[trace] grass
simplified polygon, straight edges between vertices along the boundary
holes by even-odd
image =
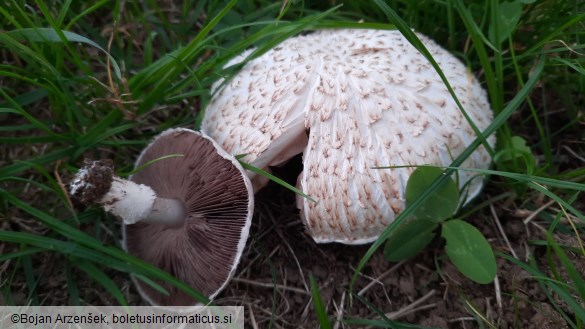
[[[3,304],[44,304],[49,291],[44,276],[55,272],[50,262],[62,263],[66,289],[60,302],[69,304],[102,303],[87,287],[101,287],[106,302],[116,304],[137,303],[129,299],[127,272],[162,290],[153,280],[167,281],[202,301],[204,297],[164,272],[124,253],[117,245],[118,229],[114,221],[96,208],[78,212],[71,207],[63,187],[84,157],[112,158],[121,172],[131,172],[133,160],[154,134],[173,126],[197,127],[214,81],[235,73],[237,68],[223,69],[228,60],[251,46],[257,47],[248,59],[255,58],[290,36],[315,28],[357,27],[356,21],[363,19],[367,27],[398,29],[432,61],[410,28],[432,37],[464,61],[485,86],[496,118],[487,130],[445,171],[450,175],[488,135],[497,134],[494,170],[480,172],[491,177],[484,196],[468,214],[468,218],[490,218],[489,207],[499,208],[502,223],[516,221],[515,210],[538,211],[538,219],[527,222],[526,227],[545,235],[525,238],[530,254],[518,260],[507,249],[498,253],[499,264],[525,270],[540,287],[546,301],[570,328],[583,328],[585,320],[584,236],[585,138],[583,131],[585,100],[585,4],[579,1],[550,0],[536,1],[469,1],[457,0],[393,1],[301,2],[239,1],[129,2],[106,0],[93,3],[65,0],[57,6],[51,2],[10,0],[0,3],[0,198],[0,290]],[[340,323],[394,327],[411,327],[387,318],[385,304],[359,297],[345,299],[347,313]],[[360,255],[353,276],[347,278],[347,296],[352,296],[384,240],[442,181],[438,180],[391,224],[378,240]],[[307,325],[319,323],[325,328],[338,323],[330,301],[318,294],[325,278],[310,276],[314,315],[306,320]],[[277,323],[276,285],[269,295],[271,324]],[[475,306],[469,313],[480,323],[488,316]],[[368,316],[351,314],[357,304],[366,306]],[[442,255],[437,255],[436,272],[442,274]],[[524,296],[536,305],[536,297]],[[261,256],[270,263],[268,253]]]

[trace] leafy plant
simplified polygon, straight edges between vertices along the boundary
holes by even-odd
[[[528,147],[525,139],[519,136],[512,136],[509,141],[509,146],[505,147],[494,156],[494,161],[499,168],[511,170],[514,172],[525,172],[529,174],[533,174],[536,166],[536,161],[529,146]]]
[[[447,256],[459,271],[473,281],[484,284],[490,283],[496,276],[496,264],[493,252],[485,237],[473,226],[465,222],[452,218],[459,204],[459,192],[454,181],[450,178],[445,180],[436,188],[432,192],[415,211],[413,211],[410,218],[391,233],[386,242],[384,252],[385,258],[390,261],[400,261],[416,255],[430,243],[435,236],[435,230],[440,227],[442,236],[446,241],[445,251]],[[419,167],[413,172],[408,181],[406,189],[406,200],[407,206],[411,204],[443,174],[443,170],[436,167]]]

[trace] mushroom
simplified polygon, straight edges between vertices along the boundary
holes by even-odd
[[[123,248],[132,254],[170,273],[212,299],[223,289],[234,273],[248,236],[253,210],[253,188],[238,161],[207,136],[188,129],[170,129],[157,136],[152,143],[143,150],[135,165],[139,170],[128,180],[115,176],[111,164],[106,161],[86,162],[70,184],[70,194],[77,203],[85,206],[98,202],[109,212],[123,219]],[[196,301],[174,287],[159,282],[170,294],[166,296],[133,276],[139,292],[150,304],[173,306],[196,305]]]
[[[265,170],[284,163],[296,154],[303,152],[303,170],[298,179],[297,187],[318,202],[299,197],[297,203],[303,221],[315,242],[338,242],[350,244],[362,244],[374,241],[384,229],[405,207],[405,185],[414,168],[374,169],[383,166],[448,165],[477,137],[431,64],[398,31],[357,29],[322,30],[288,39],[263,55],[250,61],[229,81],[220,80],[214,86],[214,95],[207,108],[201,128],[231,154],[246,154],[244,161]],[[425,36],[417,34],[442,69],[464,108],[479,130],[486,129],[493,117],[485,92],[476,79],[459,60]],[[459,188],[467,188],[465,203],[478,194],[484,182],[469,171],[457,171]],[[487,168],[492,160],[483,145],[465,161],[462,167]],[[256,191],[264,185],[262,178],[249,173]],[[250,49],[227,64],[240,63],[250,54]],[[486,140],[493,146],[496,139],[492,136]]]

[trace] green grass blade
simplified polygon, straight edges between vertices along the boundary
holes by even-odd
[[[277,177],[267,172],[248,163],[238,160],[244,169],[248,170],[256,174],[263,176],[276,183],[305,198],[313,202],[317,203],[317,201],[312,198],[304,193],[300,190]]]
[[[110,2],[110,0],[100,0],[91,5],[90,7],[86,9],[81,13],[76,16],[70,21],[67,24],[64,28],[64,30],[70,30],[75,23],[84,17],[91,13]]]
[[[145,276],[140,274],[136,274],[137,270],[132,264],[109,256],[97,251],[80,246],[74,242],[68,242],[24,232],[0,231],[0,241],[24,244],[34,246],[9,254],[0,256],[0,261],[18,258],[24,255],[29,255],[33,253],[44,252],[48,251],[55,252],[68,256],[68,265],[71,259],[76,259],[75,265],[81,260],[83,260],[90,264],[89,262],[103,265],[116,270],[133,274],[138,278],[158,291],[169,294],[166,290]],[[71,296],[72,300],[78,299],[78,292],[76,287],[71,287]],[[75,285],[74,281],[69,272],[67,281],[71,280],[70,284]]]
[[[58,149],[52,152],[30,159],[26,162],[20,161],[14,163],[0,168],[0,181],[4,180],[10,177],[18,174],[33,167],[33,163],[37,165],[45,165],[56,162],[63,159],[68,158],[76,148],[74,147],[65,147],[67,148]]]
[[[576,216],[580,220],[585,223],[585,216],[579,210],[574,207],[557,195],[548,190],[547,188],[537,183],[530,182],[526,184],[532,188],[542,193],[550,198],[559,204]]]
[[[162,156],[149,161],[135,168],[129,172],[127,173],[122,173],[118,175],[121,177],[127,177],[132,175],[144,169],[153,164],[158,162],[169,158],[182,157],[185,155],[183,154],[167,154],[169,155]]]
[[[37,88],[21,94],[13,98],[11,96],[11,102],[4,102],[0,103],[0,108],[6,108],[9,104],[13,105],[15,103],[17,104],[17,108],[28,105],[32,104],[45,98],[48,94],[47,90],[43,88]],[[11,76],[27,82],[32,85],[36,85],[36,80],[23,76],[13,75]],[[3,71],[2,65],[0,65],[0,74],[4,75],[8,75],[10,73]],[[3,97],[6,97],[7,93],[3,92]],[[24,71],[23,74],[27,74]]]
[[[120,271],[131,272],[133,267],[121,261],[85,247],[80,246],[74,242],[61,241],[56,239],[24,232],[0,231],[0,241],[23,244],[35,247],[28,247],[34,251],[44,251],[57,252],[72,258],[83,259],[110,267]],[[0,260],[11,259],[16,257],[21,253],[26,253],[25,251],[21,251],[1,256]]]
[[[532,182],[552,187],[585,192],[585,184],[551,178],[533,175],[509,172],[495,170],[449,166],[445,167],[442,167],[430,165],[417,165],[415,166],[397,166],[371,167],[374,169],[386,169],[412,167],[430,167],[448,169],[476,172],[483,175],[492,175],[504,177],[516,180],[520,182],[528,183]]]
[[[40,54],[40,52],[34,50],[22,43],[22,38],[19,38],[18,34],[11,35],[9,31],[5,33],[0,33],[0,44],[12,52],[24,58],[31,63],[35,64],[42,68],[46,69],[51,74],[54,76],[59,76],[61,75],[49,61]],[[23,31],[21,30],[15,30],[18,31]]]
[[[478,56],[480,63],[485,75],[485,80],[487,85],[488,93],[490,96],[490,102],[495,108],[497,115],[501,107],[498,107],[498,96],[499,90],[497,82],[495,78],[495,74],[491,65],[490,57],[485,46],[486,44],[496,52],[495,46],[491,45],[485,36],[475,22],[471,14],[464,6],[463,2],[460,0],[454,0],[454,6],[463,22],[470,37],[473,43],[473,46]]]
[[[585,282],[584,280],[576,269],[572,261],[568,257],[561,247],[557,243],[551,234],[547,234],[547,240],[549,245],[554,251],[557,257],[572,281],[571,285],[581,298],[585,298]],[[580,257],[585,257],[585,255],[581,254]]]
[[[141,114],[150,109],[155,102],[155,99],[161,99],[160,94],[168,88],[167,82],[172,81],[174,77],[178,76],[182,70],[183,64],[188,65],[203,48],[203,40],[220,21],[229,13],[233,6],[237,5],[237,0],[230,0],[219,13],[212,18],[186,46],[164,57],[130,79],[129,84],[131,90],[139,95],[143,93],[147,87],[154,85],[153,91],[151,89],[141,103],[137,114]]]
[[[147,277],[143,275],[138,274],[134,274],[133,273],[134,277],[143,282],[157,291],[167,296],[170,294],[168,291],[152,280]]]
[[[91,263],[84,261],[79,261],[75,263],[76,266],[88,274],[88,276],[98,283],[109,293],[117,300],[119,304],[123,306],[127,306],[128,304],[124,296],[120,290],[116,285],[106,274]]]
[[[485,139],[489,134],[484,135],[475,124],[462,105],[459,100],[445,75],[440,67],[431,54],[405,21],[401,19],[399,15],[382,0],[374,0],[374,1],[386,15],[391,22],[396,25],[396,27],[411,44],[428,60],[438,74],[464,117],[484,146],[490,155],[495,154],[492,148]]]
[[[553,39],[558,38],[561,33],[565,31],[569,28],[583,22],[585,19],[585,13],[581,13],[567,18],[567,21],[561,24],[557,24],[552,32],[547,35],[541,39],[533,43],[530,48],[524,51],[525,56],[531,55],[536,52],[540,50],[543,46],[549,42],[553,41]],[[518,56],[521,58],[524,56]]]
[[[350,325],[355,325],[371,327],[387,328],[398,329],[436,329],[438,328],[425,327],[411,324],[403,323],[398,322],[388,318],[385,313],[375,306],[369,301],[365,298],[359,295],[352,292],[352,297],[356,299],[365,305],[371,310],[375,313],[381,318],[380,320],[366,319],[358,319],[354,318],[346,319],[343,322]]]
[[[108,52],[95,42],[81,35],[68,31],[58,31],[53,28],[24,28],[26,29],[21,29],[5,32],[6,35],[18,41],[41,42],[62,43],[64,39],[70,42],[75,42],[89,45],[103,52],[107,56],[108,56],[113,67],[115,76],[120,80],[122,79],[120,68],[116,61]]]
[[[0,262],[3,262],[12,259],[16,259],[21,257],[30,255],[45,251],[46,250],[45,248],[37,247],[26,247],[14,252],[12,252],[0,255]],[[0,241],[2,241],[2,239],[0,236]],[[0,233],[1,235],[1,230]]]
[[[310,274],[310,280],[311,294],[313,299],[313,303],[321,329],[332,329],[331,324],[329,320],[321,297],[319,293],[319,289],[314,277]]]
[[[74,306],[78,306],[82,305],[80,300],[79,289],[77,283],[72,272],[73,265],[71,259],[67,259],[66,268],[66,276],[67,288],[69,295],[69,305]]]
[[[548,186],[562,189],[566,189],[585,192],[585,184],[572,182],[570,181],[537,176],[533,175],[505,172],[493,170],[485,170],[485,174],[496,175],[513,179],[523,182],[532,182]],[[475,171],[480,172],[480,170],[470,169],[472,168],[461,168],[459,169],[464,170]]]
[[[24,256],[20,259],[21,261],[21,265],[24,271],[25,278],[28,294],[27,300],[30,300],[33,305],[40,305],[38,296],[36,291],[39,281],[35,276],[32,263],[30,256]]]
[[[117,248],[106,246],[96,239],[33,207],[9,193],[0,189],[0,195],[8,202],[14,206],[21,209],[32,216],[36,218],[42,223],[56,232],[72,240],[76,243],[80,245],[100,252],[111,257],[115,260],[126,262],[132,265],[134,271],[158,279],[162,280],[178,288],[191,297],[205,304],[209,304],[209,300],[203,295],[168,273],[129,254]]]
[[[543,284],[554,292],[569,306],[576,316],[581,322],[585,322],[585,309],[581,303],[576,300],[568,291],[567,287],[562,287],[558,282],[547,277],[544,273],[540,272],[537,268],[528,264],[522,262],[516,259],[509,255],[502,253],[497,253],[498,256],[505,259],[511,263],[523,269],[532,275]]]
[[[45,125],[45,124],[28,113],[23,109],[15,102],[12,102],[16,108],[0,108],[0,114],[16,114],[23,117],[29,122],[36,128],[43,131],[52,136],[60,136],[51,129]],[[12,99],[2,91],[0,91],[0,95],[1,95],[10,101]]]

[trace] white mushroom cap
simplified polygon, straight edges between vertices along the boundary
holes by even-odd
[[[239,73],[215,95],[206,111],[201,129],[233,154],[247,154],[246,161],[261,168],[281,164],[302,150],[304,170],[299,177],[298,188],[319,202],[298,198],[301,215],[310,233],[317,242],[367,243],[375,240],[384,229],[405,207],[405,185],[414,168],[372,169],[381,166],[429,165],[448,166],[477,136],[460,111],[437,73],[426,59],[397,31],[356,29],[352,30],[323,30],[289,39],[263,55],[247,63]],[[479,129],[484,130],[490,123],[493,115],[483,89],[475,78],[459,60],[425,36],[417,34],[443,71],[464,108]],[[492,160],[482,145],[463,163],[462,167],[487,168]],[[468,201],[479,193],[483,183],[478,177],[470,183],[466,195]],[[463,187],[475,176],[472,172],[458,171],[459,188]],[[242,61],[247,52],[233,60],[232,64]],[[493,146],[496,140],[492,135],[487,142]]]

